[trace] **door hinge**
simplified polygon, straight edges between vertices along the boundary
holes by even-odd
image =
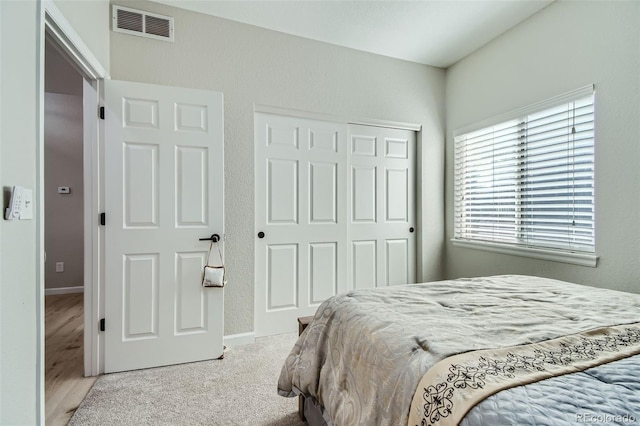
[[[99,216],[100,225],[105,226],[106,222],[106,214],[105,212],[101,212]]]
[[[99,107],[99,118],[103,120],[105,119],[105,109],[102,105],[102,107]]]
[[[105,318],[101,318],[99,322],[99,330],[103,332],[104,330],[105,332]]]

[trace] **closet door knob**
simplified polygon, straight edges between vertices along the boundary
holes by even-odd
[[[414,231],[414,227],[410,227],[409,230],[410,233],[413,233]]]
[[[265,233],[261,231],[257,234],[259,236],[257,237],[261,239],[265,237]]]

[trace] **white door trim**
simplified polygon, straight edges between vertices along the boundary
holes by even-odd
[[[301,118],[347,124],[356,124],[379,127],[383,127],[413,131],[420,132],[422,127],[420,124],[366,118],[350,119],[336,115],[305,111],[286,108],[259,104],[254,104],[254,113],[262,113]]]
[[[73,28],[55,4],[53,0],[41,0],[42,8],[42,33],[40,38],[41,48],[41,59],[44,59],[44,33],[47,32],[52,35],[59,45],[86,77],[91,80],[111,78],[106,70]],[[44,77],[44,63],[42,63],[41,74]]]
[[[44,173],[44,120],[45,34],[49,34],[68,58],[72,60],[79,72],[99,90],[99,80],[109,77],[108,73],[63,15],[52,0],[40,0],[40,10],[37,39],[38,58],[37,63],[37,102],[36,181],[35,195],[36,199],[36,274],[38,286],[36,305],[37,321],[37,387],[36,404],[38,424],[45,425],[44,369],[45,362],[44,329]],[[96,260],[100,257],[99,240],[90,232],[85,232],[85,278],[88,274],[92,279],[85,288],[85,330],[90,331],[89,335],[97,334],[96,308],[99,303],[100,282],[95,279],[101,274]],[[85,223],[97,221],[95,200],[99,193],[97,159],[95,155],[91,162],[84,161],[85,174],[89,173],[92,178],[90,183],[85,181]],[[85,375],[95,375],[99,373],[97,341],[92,341],[87,345],[85,341]],[[98,146],[99,136],[97,114],[93,114],[96,132],[91,133],[95,139],[89,141],[85,139],[84,145]],[[87,202],[92,207],[87,209]]]
[[[104,274],[102,266],[104,228],[100,227],[98,213],[104,204],[101,188],[102,182],[102,169],[100,161],[102,157],[101,131],[97,116],[97,108],[102,96],[101,92],[103,84],[102,80],[95,80],[82,82],[86,86],[90,85],[96,92],[95,105],[83,105],[83,172],[84,228],[84,364],[84,376],[95,376],[103,372],[103,345],[104,337],[98,330],[98,318],[102,317],[104,307],[101,295],[101,290]],[[83,99],[87,101],[86,89],[83,89]]]

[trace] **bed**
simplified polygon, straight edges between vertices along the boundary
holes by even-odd
[[[278,394],[287,397],[303,395],[309,424],[347,425],[512,424],[550,424],[603,423],[638,424],[640,418],[640,295],[595,288],[539,277],[505,275],[489,277],[470,278],[347,292],[329,299],[322,304],[286,359],[278,383]]]

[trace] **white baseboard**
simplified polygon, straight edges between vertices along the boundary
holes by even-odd
[[[248,333],[243,333],[224,336],[223,340],[225,345],[229,347],[233,347],[238,346],[255,343],[255,332],[246,332]]]
[[[71,287],[67,287],[49,288],[45,288],[45,296],[50,295],[70,294],[73,293],[83,293],[84,291],[84,287],[82,286],[75,286]]]

